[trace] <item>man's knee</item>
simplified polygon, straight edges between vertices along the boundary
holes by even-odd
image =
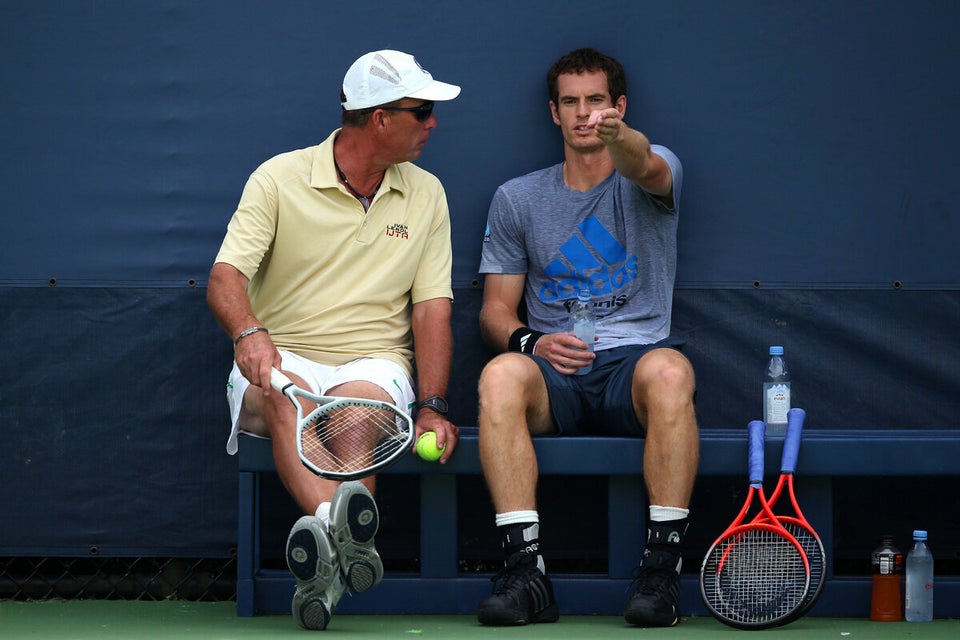
[[[688,359],[675,349],[661,348],[648,353],[638,361],[634,371],[634,384],[638,391],[644,395],[667,396],[692,399],[696,384],[694,370]]]
[[[546,404],[546,390],[543,377],[537,364],[527,356],[514,353],[505,353],[497,356],[486,365],[481,373],[478,387],[479,407],[481,416],[501,413],[506,410],[511,413],[520,412],[525,415],[531,410],[537,413],[539,407]]]
[[[479,381],[479,390],[482,399],[485,394],[500,394],[512,389],[516,390],[518,386],[526,383],[534,372],[539,372],[537,366],[528,357],[514,353],[503,353],[491,360],[482,370]]]

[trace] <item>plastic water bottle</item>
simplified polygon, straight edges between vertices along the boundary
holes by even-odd
[[[871,557],[873,586],[872,591],[870,619],[876,621],[899,621],[903,619],[902,607],[901,584],[904,558],[900,550],[893,546],[893,535],[882,535],[880,546],[874,550]]]
[[[763,414],[766,425],[766,436],[783,436],[786,430],[787,414],[791,407],[791,388],[790,377],[784,357],[784,350],[782,346],[770,346],[769,351],[770,358],[765,369],[763,381]]]
[[[592,304],[592,297],[590,291],[586,289],[580,289],[579,295],[571,311],[572,325],[573,334],[588,345],[587,351],[593,351],[596,332],[596,327]],[[583,375],[592,370],[592,362],[578,369],[575,375]]]
[[[906,590],[905,617],[908,622],[924,622],[931,621],[933,617],[934,561],[931,551],[927,545],[927,530],[915,530],[913,534],[914,544],[907,556],[906,563]]]

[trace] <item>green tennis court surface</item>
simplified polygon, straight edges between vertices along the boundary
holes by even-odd
[[[355,640],[396,640],[555,639],[563,639],[713,640],[738,636],[755,640],[774,638],[778,640],[889,640],[906,638],[955,640],[960,637],[960,620],[936,620],[931,623],[876,623],[864,618],[806,618],[782,628],[763,631],[741,631],[727,627],[709,617],[686,618],[678,627],[663,629],[641,629],[629,626],[619,617],[570,616],[561,618],[559,623],[509,628],[482,628],[473,616],[369,616],[349,615],[335,616],[325,632],[308,632],[297,627],[290,616],[235,617],[235,603],[159,602],[120,601],[23,602],[1,601],[0,606],[0,640],[38,638],[64,640],[160,639],[245,640],[316,637]]]

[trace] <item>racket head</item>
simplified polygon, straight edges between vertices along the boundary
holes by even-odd
[[[415,431],[412,418],[393,404],[376,400],[359,398],[321,396],[299,387],[280,371],[273,369],[271,373],[271,386],[289,398],[297,410],[297,450],[302,463],[315,474],[328,479],[344,481],[360,479],[392,465],[411,449]],[[305,415],[301,398],[315,404],[315,408]]]
[[[701,597],[713,616],[725,624],[739,629],[761,629],[779,626],[794,619],[797,610],[803,606],[810,586],[810,572],[798,542],[779,525],[763,522],[753,522],[730,529],[713,544],[703,560],[700,573]]]
[[[800,618],[808,612],[816,602],[822,591],[826,577],[826,558],[825,549],[821,539],[814,529],[806,521],[795,517],[778,515],[777,520],[797,541],[802,548],[808,561],[810,577],[808,591],[803,603],[794,614],[791,620]]]
[[[700,573],[701,596],[708,609],[720,621],[736,628],[749,629],[769,628],[789,622],[803,604],[810,585],[809,563],[799,543],[779,522],[770,511],[763,492],[765,423],[752,420],[748,425],[748,460],[750,487],[744,506],[734,521],[713,544],[704,558]],[[755,496],[762,510],[752,522],[742,524]]]
[[[353,480],[371,475],[389,466],[411,450],[414,433],[413,422],[409,416],[392,404],[374,400],[343,397],[318,406],[297,423],[297,449],[302,462],[317,475],[333,480]]]

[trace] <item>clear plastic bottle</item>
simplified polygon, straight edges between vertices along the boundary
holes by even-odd
[[[787,414],[791,407],[791,386],[790,377],[784,357],[784,350],[782,346],[770,346],[769,351],[770,358],[765,369],[763,381],[763,414],[766,425],[766,436],[783,436],[786,430]]]
[[[592,297],[590,291],[586,289],[580,289],[578,297],[571,310],[572,331],[576,337],[588,344],[588,351],[593,351],[596,332],[596,325],[592,305]],[[583,375],[592,370],[592,362],[578,369],[575,375]]]
[[[927,544],[927,530],[914,530],[913,535],[914,543],[913,547],[908,553],[906,561],[906,590],[905,617],[908,622],[924,622],[931,621],[933,617],[934,558]]]
[[[904,558],[900,550],[893,545],[893,535],[882,535],[880,546],[874,550],[871,557],[873,586],[872,591],[870,619],[876,621],[899,621],[903,619],[902,606],[901,584]]]

